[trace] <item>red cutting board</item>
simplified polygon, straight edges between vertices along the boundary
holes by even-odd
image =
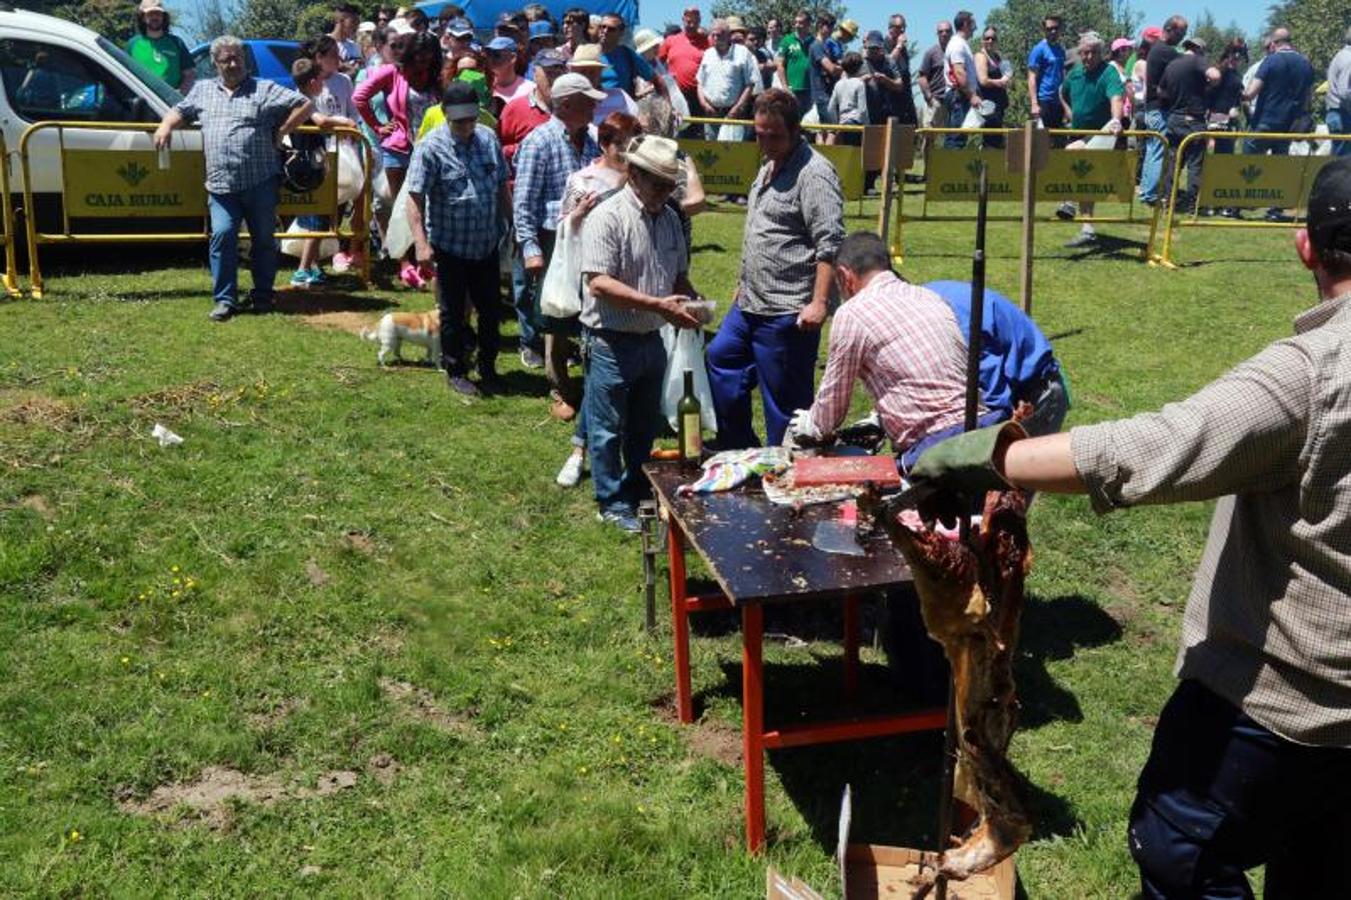
[[[800,487],[828,484],[841,484],[871,482],[883,486],[899,486],[901,482],[894,457],[880,456],[804,457],[794,460],[794,485]]]

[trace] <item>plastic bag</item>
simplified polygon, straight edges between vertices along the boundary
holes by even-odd
[[[569,318],[580,313],[582,304],[580,263],[581,249],[580,235],[574,232],[569,218],[563,215],[560,219],[557,238],[551,259],[540,288],[540,310],[543,315],[556,318]]]
[[[413,245],[413,237],[408,219],[407,209],[409,190],[409,182],[406,178],[391,208],[385,235],[385,249],[391,259],[402,259]]]
[[[716,141],[723,142],[735,143],[743,140],[745,127],[741,125],[723,124],[718,127]]]
[[[357,146],[351,140],[339,140],[337,152],[337,170],[338,174],[337,199],[340,204],[350,202],[356,198],[365,183],[365,176],[360,153]]]
[[[662,412],[673,431],[678,431],[677,406],[684,393],[683,373],[687,369],[692,369],[695,395],[700,404],[702,429],[707,432],[717,432],[717,422],[704,359],[704,332],[700,329],[676,329],[673,325],[665,324],[660,331],[667,354],[667,366],[663,381]]]
[[[298,238],[285,238],[280,243],[280,252],[285,255],[300,258],[306,239]],[[328,259],[335,255],[339,249],[338,240],[330,238],[321,239],[319,254],[319,259]],[[287,228],[288,234],[301,232],[307,230],[301,227],[299,220],[295,218]]]

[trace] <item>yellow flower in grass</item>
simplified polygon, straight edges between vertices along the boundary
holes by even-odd
[[[70,843],[77,843],[83,840],[83,835],[78,830],[72,829],[67,836]]]

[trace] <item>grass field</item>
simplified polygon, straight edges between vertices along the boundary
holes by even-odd
[[[570,431],[546,416],[543,378],[503,356],[510,394],[468,404],[450,395],[438,373],[416,366],[377,370],[374,346],[300,313],[209,323],[205,265],[184,258],[162,269],[154,249],[133,249],[119,262],[47,261],[49,300],[0,303],[0,745],[0,893],[7,895],[439,895],[459,897],[761,897],[766,863],[838,893],[831,855],[841,786],[854,785],[856,839],[930,846],[939,742],[933,735],[774,753],[767,771],[771,847],[764,859],[743,853],[739,749],[739,640],[716,625],[693,643],[697,727],[673,724],[668,634],[644,634],[638,544],[595,522],[589,492],[553,486]],[[1208,522],[1208,505],[1145,509],[1097,519],[1082,500],[1044,497],[1033,510],[1034,565],[1018,677],[1025,711],[1013,758],[1035,785],[1036,836],[1016,858],[1029,897],[1125,897],[1136,888],[1123,830],[1134,782],[1168,691],[1182,603]],[[1075,424],[1146,410],[1184,395],[1281,334],[1314,295],[1283,234],[1188,231],[1179,239],[1180,272],[1146,268],[1135,259],[1144,228],[1109,225],[1110,251],[1079,256],[1059,248],[1072,230],[1041,228],[1035,314],[1071,375]],[[839,655],[829,627],[810,626],[806,648],[766,647],[770,717],[835,707]],[[970,277],[971,223],[910,225],[903,274],[913,280]],[[741,214],[715,211],[696,220],[694,282],[711,297],[728,298],[740,256]],[[429,296],[375,289],[312,302],[371,319],[387,308],[427,308]],[[1016,295],[1018,230],[998,223],[990,231],[989,284]],[[890,697],[881,654],[864,649],[875,703]],[[149,435],[157,421],[184,436],[183,446],[162,450]]]

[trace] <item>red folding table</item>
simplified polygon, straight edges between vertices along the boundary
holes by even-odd
[[[756,483],[730,492],[679,496],[676,487],[693,480],[697,473],[674,462],[652,462],[644,469],[666,514],[673,625],[677,715],[681,723],[693,723],[689,652],[689,614],[711,610],[736,609],[741,612],[743,651],[743,747],[747,844],[752,853],[762,850],[765,841],[764,752],[770,750],[945,728],[946,708],[765,728],[762,656],[764,604],[774,602],[844,601],[845,690],[852,695],[858,684],[859,607],[862,596],[911,580],[903,560],[883,534],[862,541],[863,556],[824,553],[811,545],[817,524],[838,514],[838,504],[821,504],[795,509],[770,503]],[[686,542],[698,551],[722,591],[690,597],[686,588]]]

